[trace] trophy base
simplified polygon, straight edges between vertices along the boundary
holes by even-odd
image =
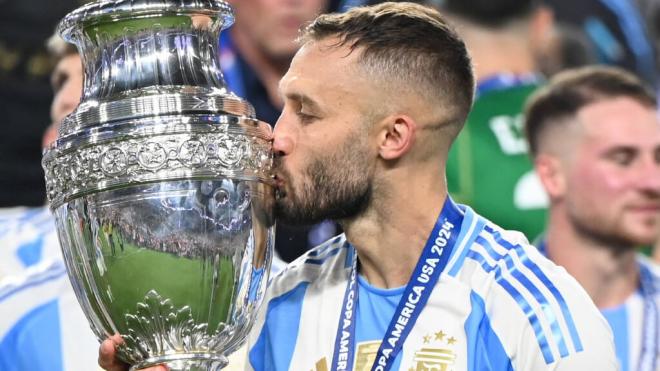
[[[169,371],[214,371],[219,370],[227,366],[228,362],[226,357],[218,354],[204,353],[196,353],[192,354],[180,354],[155,357],[150,358],[131,366],[129,371],[136,371],[143,368],[159,365],[165,365]]]

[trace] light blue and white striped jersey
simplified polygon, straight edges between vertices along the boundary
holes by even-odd
[[[644,338],[644,331],[648,331],[648,327],[653,325],[650,323],[644,323],[650,319],[646,318],[644,308],[644,297],[640,289],[632,295],[620,306],[613,308],[603,309],[602,312],[611,327],[614,334],[614,338],[617,356],[620,362],[620,371],[637,371],[639,368],[639,364]],[[660,306],[660,268],[645,257],[639,255],[638,260],[641,268],[645,268],[650,273],[653,280],[652,288],[653,290],[652,299],[655,303],[656,315],[658,315],[657,311]],[[655,343],[656,367],[660,367],[660,339],[657,338],[660,331],[660,324],[656,322],[657,331],[655,332],[656,340],[650,343]]]
[[[518,233],[502,230],[462,205],[465,214],[458,238],[447,265],[395,361],[393,369],[406,370],[617,370],[612,334],[608,325],[585,292],[571,276],[545,258]],[[248,359],[251,368],[257,370],[328,370],[332,360],[343,299],[352,265],[352,248],[343,234],[314,249],[291,264],[278,276],[273,279],[249,341]],[[404,289],[383,290],[372,286],[362,277],[358,281],[358,300],[356,314],[355,370],[371,369],[377,350]]]
[[[0,279],[0,371],[86,371],[99,369],[97,363],[98,343],[78,303],[66,273],[58,240],[53,216],[47,208],[19,208],[3,212],[0,216],[0,270],[4,275]]]
[[[43,261],[29,268],[22,274],[7,277],[0,282],[0,360],[0,371],[81,371],[98,370],[97,357],[99,344],[92,332],[72,289],[63,263],[61,259]]]
[[[43,260],[53,259],[61,257],[53,216],[47,207],[40,207],[30,208],[19,207],[7,209],[0,209],[0,279],[5,276],[19,274],[28,267],[36,264]]]

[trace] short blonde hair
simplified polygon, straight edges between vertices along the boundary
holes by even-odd
[[[78,50],[74,44],[68,43],[61,37],[55,32],[46,42],[46,46],[49,54],[54,64],[55,64],[64,57],[75,54],[78,54]]]

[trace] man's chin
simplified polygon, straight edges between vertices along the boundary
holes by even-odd
[[[649,229],[641,228],[631,228],[625,229],[621,228],[609,235],[609,241],[615,245],[624,246],[628,248],[635,248],[641,246],[648,246],[654,244],[658,237],[658,235]]]
[[[626,220],[622,223],[622,227],[621,231],[626,237],[637,245],[651,245],[657,242],[660,237],[660,221],[656,218],[639,218],[631,220]]]
[[[306,225],[315,224],[310,219],[300,212],[301,208],[291,204],[288,199],[284,196],[276,200],[274,210],[274,215],[277,221],[288,225],[297,226],[302,226]]]
[[[628,235],[629,239],[633,242],[635,246],[649,246],[655,244],[658,240],[658,236],[656,233],[644,232],[637,233],[632,233]]]

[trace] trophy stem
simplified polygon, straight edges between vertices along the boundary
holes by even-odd
[[[165,365],[169,371],[217,371],[227,366],[228,362],[226,357],[218,354],[204,353],[196,353],[194,354],[178,354],[156,357],[152,357],[131,366],[129,371],[137,371],[144,368],[159,365]]]

